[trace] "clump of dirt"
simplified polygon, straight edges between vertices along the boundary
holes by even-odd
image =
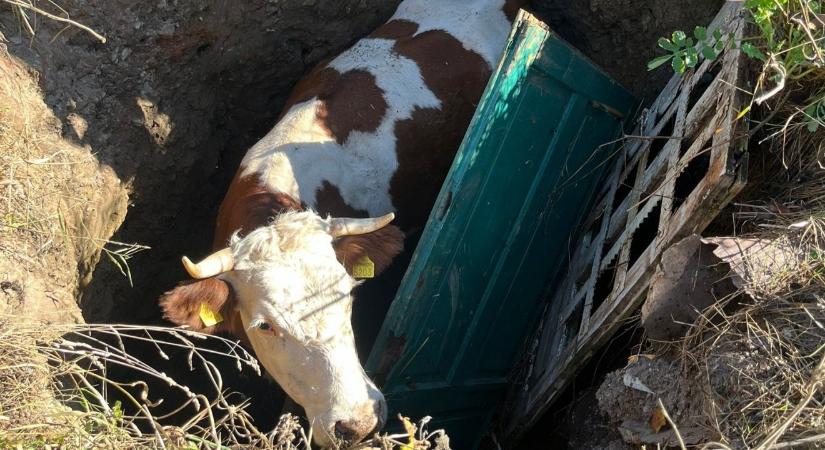
[[[109,168],[99,165],[90,150],[61,137],[61,124],[42,100],[42,95],[35,82],[35,76],[19,61],[9,55],[0,43],[0,313],[9,314],[51,322],[81,322],[82,318],[75,300],[78,292],[88,284],[92,270],[104,252],[115,253],[124,249],[107,241],[123,221],[126,213],[127,189]]]
[[[541,17],[548,22],[557,33],[578,48],[607,72],[647,104],[653,101],[673,74],[668,65],[647,73],[647,62],[665,53],[657,47],[658,37],[669,36],[676,30],[691,31],[695,26],[709,24],[723,3],[723,0],[695,0],[687,2],[680,0],[593,0],[575,1],[553,0],[534,0],[533,5]]]
[[[128,218],[114,239],[125,242],[135,242],[152,247],[129,261],[134,289],[115,265],[100,265],[91,284],[83,293],[82,309],[87,321],[149,322],[159,320],[158,295],[186,277],[180,266],[181,254],[200,255],[209,251],[217,208],[236,167],[247,148],[273,126],[286,95],[299,77],[323,58],[351,44],[390,16],[399,1],[347,0],[204,2],[193,0],[164,0],[157,2],[136,2],[125,0],[77,0],[61,5],[77,20],[107,37],[105,45],[85,32],[45,20],[32,20],[39,27],[33,39],[26,35],[5,3],[0,3],[0,30],[7,36],[9,51],[38,73],[47,105],[62,123],[64,134],[80,146],[90,146],[101,163],[110,167],[132,188]]]
[[[704,404],[699,385],[695,381],[696,375],[684,370],[678,361],[643,356],[633,357],[627,367],[607,374],[596,394],[600,410],[609,418],[609,422],[617,428],[625,442],[636,445],[654,444],[673,445],[677,442],[676,436],[664,420],[659,402],[677,425],[683,439],[689,444],[695,444],[709,439],[703,417]]]

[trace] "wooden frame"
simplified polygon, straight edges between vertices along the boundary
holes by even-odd
[[[651,107],[643,113],[632,136],[626,137],[618,162],[612,169],[575,247],[567,273],[558,285],[545,311],[540,330],[528,353],[525,372],[516,381],[508,399],[509,422],[502,424],[508,440],[513,441],[538,420],[595,352],[617,331],[623,319],[639,308],[645,297],[650,278],[665,248],[689,234],[701,232],[742,188],[746,179],[747,155],[744,151],[747,140],[747,122],[737,117],[745,106],[745,95],[736,87],[744,84],[744,56],[729,42],[739,42],[746,22],[741,17],[741,3],[728,1],[708,29],[726,29],[730,34],[727,49],[714,61],[705,60],[695,69],[682,76],[674,76]]]

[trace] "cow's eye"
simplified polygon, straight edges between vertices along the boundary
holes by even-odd
[[[258,328],[263,331],[270,331],[272,330],[272,326],[267,322],[261,322],[258,324]]]

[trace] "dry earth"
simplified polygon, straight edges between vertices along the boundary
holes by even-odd
[[[62,137],[60,122],[43,101],[33,73],[6,52],[0,44],[0,314],[11,314],[53,322],[81,322],[82,318],[76,300],[78,294],[91,280],[92,271],[109,239],[121,224],[126,214],[127,191],[110,168],[99,164],[90,149]]]

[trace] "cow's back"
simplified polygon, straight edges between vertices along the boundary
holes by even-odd
[[[221,208],[215,242],[219,247],[235,229],[255,227],[267,211],[303,204],[335,216],[376,216],[395,210],[402,230],[423,225],[509,32],[510,21],[519,1],[489,0],[466,1],[405,0],[388,22],[333,60],[320,64],[296,86],[277,125],[248,152]]]

